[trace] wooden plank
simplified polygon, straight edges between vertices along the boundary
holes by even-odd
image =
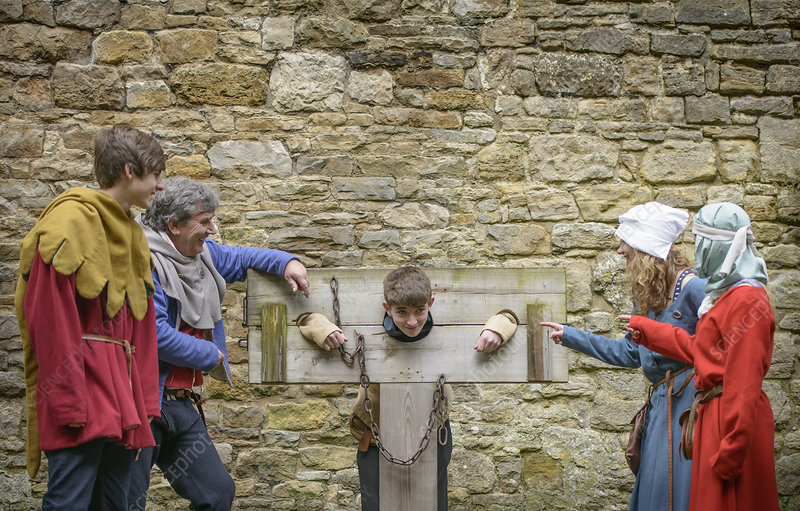
[[[365,359],[370,380],[376,383],[395,382],[435,382],[440,374],[445,373],[450,383],[485,382],[528,382],[528,352],[525,328],[520,327],[510,340],[492,353],[480,353],[473,350],[483,326],[435,326],[429,335],[417,342],[411,343],[400,342],[387,335],[382,326],[358,326],[357,331],[365,336]],[[284,383],[359,383],[359,369],[344,365],[337,350],[325,351],[303,337],[295,326],[288,326],[287,330],[286,367]],[[345,328],[345,333],[350,340],[345,346],[349,352],[355,348],[355,337],[352,330]]]
[[[261,325],[262,333],[262,381],[277,382],[284,382],[286,375],[286,339],[287,327],[286,308],[285,304],[264,304],[262,308],[262,321]]]
[[[504,308],[515,310],[522,319],[527,303],[534,301],[563,302],[566,294],[564,268],[454,268],[450,269],[425,269],[432,282],[437,318],[439,324],[459,324],[465,320],[465,311],[469,311],[467,318],[476,323],[482,322],[490,315]],[[286,303],[289,322],[303,312],[314,311],[333,319],[330,279],[335,275],[339,283],[340,313],[343,325],[355,325],[379,323],[382,317],[383,279],[392,269],[309,269],[310,297],[294,295],[281,277],[252,270],[248,271],[248,304],[246,317],[247,325],[260,325],[260,303]]]
[[[409,459],[416,451],[424,435],[433,399],[434,386],[429,384],[407,383],[403,384],[381,384],[381,412],[380,424],[391,426],[380,429],[383,444],[393,456],[403,459]],[[428,447],[412,466],[406,467],[390,463],[381,456],[379,465],[380,479],[380,510],[385,511],[406,511],[435,510],[437,506],[437,448],[436,431],[435,426]]]
[[[528,348],[531,355],[529,359],[529,371],[528,373],[529,381],[551,381],[551,372],[550,341],[542,335],[542,329],[538,327],[539,323],[544,320],[545,312],[548,308],[546,304],[537,303],[535,304],[528,304],[526,316],[528,325],[534,325],[534,327],[527,329]]]

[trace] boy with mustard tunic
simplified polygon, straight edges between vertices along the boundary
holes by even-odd
[[[48,458],[48,488],[42,503],[42,509],[127,509],[127,494],[131,467],[138,449],[154,445],[148,420],[159,416],[158,375],[150,252],[141,228],[131,215],[130,207],[147,208],[157,190],[164,188],[160,175],[166,166],[163,150],[153,137],[127,126],[116,126],[98,133],[95,145],[95,175],[101,188],[71,188],[54,199],[22,243],[15,305],[23,344],[28,426],[27,465],[31,478],[39,471],[41,449]]]

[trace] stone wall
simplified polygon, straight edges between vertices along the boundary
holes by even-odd
[[[567,268],[569,323],[610,335],[621,335],[614,315],[630,310],[621,283],[625,264],[614,254],[616,217],[632,205],[654,199],[695,212],[705,203],[727,199],[746,208],[770,271],[778,318],[773,360],[765,385],[776,419],[775,453],[779,490],[785,509],[800,509],[800,187],[800,4],[792,1],[757,0],[592,1],[582,0],[13,0],[0,0],[0,441],[0,508],[36,508],[47,483],[44,475],[31,482],[25,474],[22,357],[13,306],[19,243],[45,205],[64,188],[92,182],[92,141],[98,129],[122,122],[154,133],[168,153],[168,172],[211,182],[220,193],[219,238],[226,243],[273,247],[297,252],[309,266],[386,267],[410,262],[430,267],[472,265]],[[450,470],[450,502],[452,510],[624,509],[634,482],[622,455],[631,417],[644,399],[646,386],[640,371],[613,368],[572,352],[568,385],[459,385],[452,413],[455,447]],[[345,424],[356,389],[340,385],[272,386],[246,384],[246,352],[239,347],[242,285],[235,285],[224,299],[236,389],[209,384],[207,412],[211,433],[238,486],[237,509],[360,509],[354,445]],[[151,488],[151,510],[186,508],[159,476]]]

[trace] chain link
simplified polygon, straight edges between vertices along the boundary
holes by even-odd
[[[445,426],[448,404],[444,389],[446,379],[444,374],[439,375],[433,397],[433,403],[424,434],[417,450],[409,459],[403,459],[393,456],[383,444],[380,437],[379,427],[375,421],[373,414],[374,405],[368,393],[370,382],[366,369],[364,346],[365,340],[364,336],[355,331],[356,341],[356,349],[350,354],[341,346],[339,348],[342,359],[347,365],[353,365],[357,358],[360,372],[360,384],[364,392],[364,408],[370,419],[369,427],[380,453],[388,462],[403,466],[411,466],[419,459],[428,446],[434,426],[438,421],[437,440],[439,444],[446,445],[448,438],[448,431]],[[340,310],[338,295],[338,281],[334,275],[329,283],[333,296],[333,312],[336,325],[341,329]]]

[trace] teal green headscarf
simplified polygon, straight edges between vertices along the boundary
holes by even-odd
[[[714,301],[738,282],[745,279],[754,279],[764,284],[768,282],[767,270],[764,260],[760,257],[754,244],[754,237],[750,227],[750,220],[743,208],[731,203],[717,203],[702,207],[695,217],[692,232],[696,235],[695,244],[695,269],[700,277],[709,279],[706,288],[706,295]]]

